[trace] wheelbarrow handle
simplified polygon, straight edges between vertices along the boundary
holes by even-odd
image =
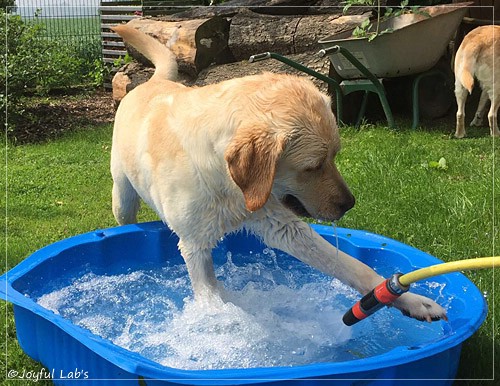
[[[250,63],[254,63],[255,62],[260,61],[271,58],[271,54],[270,52],[267,52],[263,53],[257,54],[250,56],[249,61]]]
[[[319,52],[319,55],[322,57],[326,56],[326,55],[334,53],[338,53],[340,50],[340,46],[336,45],[323,49],[322,48]]]

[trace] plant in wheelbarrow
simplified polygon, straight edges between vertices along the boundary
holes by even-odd
[[[376,7],[376,19],[374,22],[369,18],[365,19],[362,23],[353,30],[352,36],[358,38],[367,38],[369,42],[381,35],[394,32],[394,28],[388,26],[382,29],[381,28],[381,22],[390,18],[406,14],[410,14],[421,15],[425,17],[430,17],[430,14],[417,5],[412,6],[408,6],[409,2],[408,0],[403,0],[398,7],[386,7],[383,15],[381,0],[346,0],[343,10],[344,14],[353,6],[363,6]]]

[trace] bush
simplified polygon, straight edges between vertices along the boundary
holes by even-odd
[[[22,20],[20,16],[8,13],[0,9],[0,34],[6,37],[6,45],[0,45],[0,53],[5,63],[0,69],[0,88],[1,108],[4,114],[7,107],[8,109],[10,123],[15,123],[23,111],[21,100],[28,95],[45,95],[55,89],[65,89],[84,84],[102,85],[105,68],[98,58],[91,58],[89,53],[99,48],[99,42],[89,42],[89,47],[83,47],[76,42],[48,39],[45,33],[43,24],[37,21],[29,22]]]
[[[7,45],[0,50],[7,50],[7,63],[6,67],[8,84],[7,85],[12,92],[21,94],[32,93],[43,95],[55,88],[65,88],[85,82],[87,73],[80,71],[89,65],[85,62],[85,58],[80,55],[80,48],[76,45],[62,41],[52,40],[44,36],[44,28],[42,24],[35,22],[24,22],[18,15],[4,15],[2,35],[7,37]]]
[[[15,0],[0,0],[0,7],[3,9],[8,9],[10,11],[14,6],[15,8]]]

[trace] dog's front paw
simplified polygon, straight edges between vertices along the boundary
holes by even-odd
[[[404,315],[423,321],[428,321],[428,322],[440,320],[447,320],[446,310],[434,301],[426,297],[410,293],[405,293],[398,298],[393,304],[393,306],[399,309]]]

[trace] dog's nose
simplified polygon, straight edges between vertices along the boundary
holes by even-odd
[[[343,215],[344,214],[349,210],[354,207],[355,203],[355,198],[353,194],[349,192],[344,199],[344,200],[339,203],[338,206]]]

